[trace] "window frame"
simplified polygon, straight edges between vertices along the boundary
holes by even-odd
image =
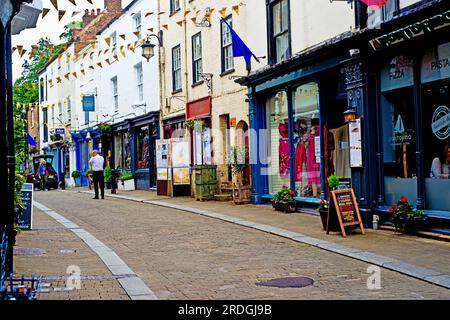
[[[226,24],[222,21],[221,22],[221,70],[222,74],[226,73],[230,73],[234,71],[234,65],[233,48],[233,44],[231,36],[231,31]],[[231,48],[231,55],[232,57],[231,62],[232,66],[231,67],[227,69],[225,64],[226,64],[225,50],[229,48]],[[223,29],[224,27],[228,28],[228,32],[230,33],[230,43],[225,45],[224,42],[224,34]],[[233,23],[232,14],[231,14],[224,18],[224,19],[232,28],[232,24]]]
[[[203,72],[202,42],[202,36],[201,31],[192,36],[191,40],[192,50],[192,81],[194,85],[202,82],[203,80],[200,74]],[[200,47],[200,52],[199,57],[196,58],[195,55],[196,51],[195,50],[195,42],[198,38],[200,43],[199,49]],[[198,70],[196,70],[200,67],[200,72],[198,75]]]
[[[181,7],[180,4],[180,0],[170,0],[170,14],[174,14],[176,12],[180,11]],[[177,5],[177,6],[175,5],[176,3]]]
[[[135,76],[136,83],[138,91],[138,101],[141,102],[144,100],[144,92],[143,83],[144,85],[143,76],[143,68],[142,61],[134,66]],[[140,69],[140,74],[139,72]]]
[[[71,120],[71,99],[69,98],[67,98],[67,120],[70,124]]]
[[[119,106],[119,102],[118,83],[118,78],[117,76],[113,76],[110,81],[111,85],[111,89],[113,101],[114,111],[117,112],[118,112]]]
[[[270,0],[266,0],[266,6],[268,26],[268,55],[269,59],[268,60],[270,65],[276,64],[286,60],[292,57],[291,22],[290,8],[291,8],[290,4],[290,0]],[[274,34],[273,11],[274,7],[279,3],[281,4],[284,1],[286,1],[288,9],[287,12],[287,30],[275,36]],[[276,52],[276,39],[285,33],[287,33],[288,37],[288,50],[287,56],[285,60],[279,61]]]
[[[134,32],[138,31],[141,35],[142,25],[142,19],[141,12],[139,12],[135,14],[132,19],[133,19],[133,26]],[[139,19],[139,24],[137,24],[137,20]]]
[[[180,44],[172,48],[172,91],[175,92],[182,91],[182,75],[181,68],[182,70],[181,63],[181,46]],[[178,62],[179,67],[175,70],[175,54],[174,54],[177,49],[178,51],[178,56],[179,64]],[[177,81],[176,77],[178,77],[179,75],[179,87],[176,86]]]

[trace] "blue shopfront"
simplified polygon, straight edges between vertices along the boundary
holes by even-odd
[[[76,170],[80,171],[81,175],[81,182],[83,186],[88,186],[88,181],[86,175],[86,171],[90,170],[89,160],[92,155],[92,150],[99,150],[100,153],[102,153],[101,146],[101,136],[100,131],[96,128],[89,128],[73,132],[72,133],[72,140],[75,145]]]

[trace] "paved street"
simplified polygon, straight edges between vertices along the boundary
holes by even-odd
[[[287,239],[252,229],[182,211],[118,199],[92,200],[90,194],[67,192],[36,192],[35,200],[84,229],[116,253],[159,299],[450,299],[450,290],[385,269],[381,273],[381,290],[368,290],[366,285],[368,276],[367,271],[369,264]],[[44,283],[50,283],[49,292],[42,292],[40,299],[125,299],[129,298],[119,282],[121,276],[113,276],[103,262],[80,238],[40,210],[35,209],[35,230],[21,233],[16,244],[20,248],[37,248],[45,250],[45,254],[34,256],[16,256],[15,262],[18,273],[38,273],[50,278]],[[257,286],[257,282],[292,276],[305,276],[314,279],[314,285],[309,287],[285,289]],[[66,270],[69,265],[78,265],[81,270],[81,289],[69,291],[51,290],[55,287],[64,288],[65,281],[56,281],[54,277],[67,276]]]

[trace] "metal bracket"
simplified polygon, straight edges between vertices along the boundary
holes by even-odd
[[[212,73],[201,73],[201,76],[202,78],[205,82],[208,88],[208,94],[211,95],[212,95],[213,87],[212,79],[213,75]]]

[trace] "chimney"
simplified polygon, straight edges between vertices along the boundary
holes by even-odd
[[[100,15],[101,11],[101,9],[99,8],[97,8],[97,16]]]
[[[85,13],[82,19],[83,23],[83,27],[87,26],[95,17],[95,13],[91,15],[88,9],[87,10],[86,8]]]
[[[121,12],[122,10],[121,0],[105,0],[105,5],[106,11],[110,12]]]

